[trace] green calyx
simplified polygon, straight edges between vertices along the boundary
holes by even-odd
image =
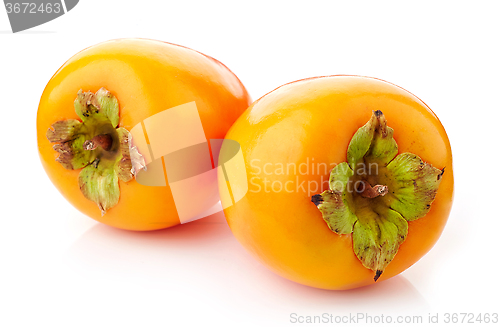
[[[375,272],[374,280],[376,281],[395,256],[400,246],[407,237],[409,221],[419,219],[427,214],[436,195],[444,170],[440,170],[421,160],[417,155],[410,153],[398,154],[397,144],[393,137],[393,129],[389,127],[382,112],[378,110],[373,112],[371,119],[354,134],[347,151],[347,162],[340,163],[331,171],[328,190],[312,196],[312,202],[317,206],[329,228],[337,234],[352,234],[354,252],[363,265]]]
[[[118,100],[106,89],[102,88],[95,93],[79,91],[74,102],[75,112],[81,120],[71,119],[54,122],[48,130],[46,136],[51,143],[57,143],[52,147],[60,154],[56,160],[65,168],[70,170],[81,169],[78,181],[81,192],[88,199],[97,204],[103,216],[111,208],[118,203],[120,195],[119,180],[126,182],[130,181],[139,170],[133,167],[144,168],[144,160],[135,147],[131,147],[131,134],[124,127],[118,127],[119,121],[119,109]]]

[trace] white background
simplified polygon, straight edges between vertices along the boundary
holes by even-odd
[[[500,66],[498,2],[476,1],[354,2],[312,1],[306,2],[240,1],[112,1],[82,0],[73,10],[58,19],[24,32],[12,34],[4,8],[0,6],[0,150],[1,192],[0,263],[0,326],[267,326],[292,325],[289,315],[340,315],[362,313],[377,315],[422,315],[425,323],[429,314],[438,314],[442,322],[446,313],[499,313],[499,259],[500,200],[498,169]],[[247,254],[231,234],[222,214],[163,231],[144,233],[122,231],[98,224],[69,205],[51,184],[40,164],[36,146],[36,111],[42,91],[52,75],[66,60],[82,49],[105,40],[124,37],[153,38],[187,46],[214,57],[226,64],[244,83],[254,99],[287,82],[318,75],[355,74],[377,77],[394,83],[417,95],[433,109],[447,130],[453,148],[456,189],[454,206],[442,237],[429,254],[401,275],[371,287],[342,292],[318,290],[293,283],[275,275]]]

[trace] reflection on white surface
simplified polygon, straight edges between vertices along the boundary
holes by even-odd
[[[429,305],[420,293],[406,278],[401,275],[375,285],[348,291],[329,291],[312,288],[295,283],[276,275],[259,263],[241,247],[231,233],[221,212],[207,218],[165,230],[145,233],[122,231],[98,224],[91,228],[76,241],[65,256],[65,262],[73,270],[93,279],[118,281],[164,294],[156,299],[166,304],[176,302],[177,314],[188,314],[193,307],[205,306],[216,305],[214,315],[245,316],[248,320],[256,323],[260,320],[288,323],[291,312],[306,315],[316,315],[325,313],[342,314],[359,312],[392,314],[408,312],[429,311]],[[247,315],[251,312],[259,312],[258,316],[252,318]],[[208,295],[211,303],[206,303]]]

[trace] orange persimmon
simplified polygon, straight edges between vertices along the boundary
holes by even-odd
[[[217,180],[210,148],[210,140],[223,139],[228,129],[251,102],[248,93],[238,78],[219,61],[188,48],[159,41],[140,39],[120,39],[102,43],[83,50],[67,61],[50,80],[41,97],[37,118],[37,134],[39,154],[44,168],[52,182],[65,198],[81,212],[105,224],[128,230],[153,230],[169,227],[198,217],[218,204]]]
[[[242,154],[239,170],[233,169],[219,176],[219,185],[226,219],[234,235],[245,248],[274,272],[293,281],[318,288],[340,290],[365,286],[397,275],[412,265],[428,252],[441,235],[451,209],[453,194],[452,152],[446,132],[437,117],[425,103],[404,89],[379,79],[355,76],[331,76],[300,80],[280,87],[254,102],[236,122],[226,136],[226,140],[239,143]],[[228,151],[223,144],[221,157]]]

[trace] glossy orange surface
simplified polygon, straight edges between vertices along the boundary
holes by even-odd
[[[442,233],[450,211],[453,197],[453,173],[451,148],[445,130],[436,116],[421,100],[403,89],[387,82],[371,78],[347,76],[334,76],[302,80],[282,86],[256,101],[233,125],[225,138],[240,142],[245,163],[246,177],[238,179],[231,184],[232,189],[242,187],[239,183],[248,182],[248,191],[242,199],[224,210],[229,226],[242,245],[274,272],[293,281],[318,288],[338,290],[360,287],[374,283],[372,271],[364,267],[354,254],[351,235],[338,235],[330,231],[320,212],[311,201],[311,196],[328,188],[329,169],[346,160],[347,147],[354,133],[369,120],[373,110],[382,110],[395,136],[400,152],[412,152],[439,169],[447,168],[429,213],[424,217],[409,223],[408,236],[394,259],[385,270],[378,282],[396,275],[411,266],[430,250]]]
[[[238,78],[226,67],[216,60],[188,48],[157,41],[138,39],[125,39],[105,42],[84,50],[70,59],[59,69],[46,86],[40,101],[37,119],[37,133],[39,153],[43,166],[52,182],[67,200],[83,213],[103,223],[120,228],[134,230],[151,230],[164,228],[179,224],[179,220],[169,187],[153,187],[141,185],[134,180],[126,183],[120,181],[120,202],[102,217],[97,205],[83,197],[78,186],[78,175],[80,170],[67,170],[55,161],[58,155],[46,137],[46,131],[56,120],[77,119],[73,104],[79,90],[95,92],[103,86],[118,98],[120,109],[120,126],[129,130],[147,118],[159,112],[176,106],[195,101],[207,139],[223,138],[232,124],[249,105],[251,101],[246,90]],[[200,205],[199,212],[209,209]],[[205,186],[199,185],[201,190]]]

